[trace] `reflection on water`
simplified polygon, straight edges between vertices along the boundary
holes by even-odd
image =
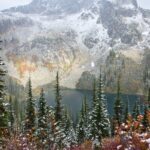
[[[82,101],[84,97],[85,96],[86,96],[89,104],[90,106],[92,102],[92,91],[84,90],[80,90],[66,89],[61,91],[63,101],[62,102],[64,106],[67,106],[73,117],[75,119],[77,114],[78,114],[81,108]],[[126,105],[127,101],[129,101],[129,110],[132,112],[133,107],[135,103],[135,101],[139,101],[141,104],[141,109],[143,112],[142,104],[140,99],[141,99],[139,95],[122,95],[123,105]],[[105,98],[107,99],[107,103],[108,109],[110,115],[113,115],[113,109],[116,95],[114,94],[106,94]],[[46,98],[49,104],[53,106],[55,105],[55,94],[54,96],[55,91],[51,89],[46,93]]]

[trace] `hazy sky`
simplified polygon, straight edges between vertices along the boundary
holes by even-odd
[[[6,9],[11,7],[16,6],[27,4],[31,2],[33,0],[0,0],[0,10]]]
[[[138,0],[139,7],[140,6],[144,8],[150,9],[150,0]]]
[[[31,2],[33,0],[0,0],[0,10],[1,10],[11,7],[21,5],[23,5]],[[143,7],[144,8],[150,9],[150,0],[138,0],[139,6]]]

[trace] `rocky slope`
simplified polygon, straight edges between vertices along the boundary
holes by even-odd
[[[137,59],[137,55],[142,58],[146,47],[148,50],[150,46],[150,11],[139,8],[136,0],[90,0],[34,0],[31,4],[3,11],[0,15],[0,34],[4,41],[5,56],[8,63],[9,74],[19,79],[25,85],[30,72],[35,87],[36,86],[46,84],[53,81],[57,70],[59,69],[61,73],[62,85],[74,88],[83,71],[89,71],[97,74],[99,69],[99,65],[104,63],[111,50],[120,51],[126,56],[132,54],[132,61],[136,64],[140,63],[143,59]],[[133,54],[130,52],[134,49],[135,50]]]

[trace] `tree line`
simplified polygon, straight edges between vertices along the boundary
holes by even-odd
[[[102,140],[107,137],[110,137],[115,135],[116,128],[119,128],[123,123],[127,124],[131,116],[134,121],[138,120],[140,115],[143,115],[142,123],[143,127],[142,130],[149,130],[150,124],[148,112],[150,109],[150,89],[149,87],[148,98],[144,106],[144,112],[143,114],[140,112],[139,103],[136,102],[132,114],[129,111],[129,104],[127,103],[125,108],[124,108],[121,97],[121,93],[120,80],[121,76],[118,77],[116,97],[116,100],[114,104],[114,114],[112,118],[108,113],[107,100],[105,97],[104,88],[103,75],[101,71],[98,79],[94,79],[93,84],[93,91],[92,106],[90,107],[87,102],[86,96],[83,100],[81,110],[79,114],[77,125],[73,122],[72,117],[68,109],[62,105],[62,100],[61,89],[59,81],[59,71],[56,76],[55,93],[55,107],[49,106],[46,101],[45,96],[44,89],[41,89],[40,96],[39,95],[38,105],[37,105],[33,95],[31,78],[29,78],[28,86],[28,90],[26,102],[22,104],[25,110],[25,114],[19,114],[20,112],[15,113],[17,104],[18,102],[13,103],[12,96],[9,97],[9,102],[6,101],[5,96],[6,98],[4,78],[7,72],[6,72],[2,58],[0,58],[0,145],[6,145],[2,143],[7,142],[8,137],[18,137],[23,141],[19,143],[21,147],[27,146],[31,149],[60,149],[66,148],[70,149],[74,147],[79,146],[88,141],[91,141],[93,149],[98,150],[102,148]],[[21,115],[21,120],[15,115]]]

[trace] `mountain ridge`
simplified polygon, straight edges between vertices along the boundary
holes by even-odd
[[[150,47],[149,37],[150,33],[150,18],[149,11],[139,8],[137,3],[135,0],[121,1],[109,1],[107,0],[103,1],[99,0],[91,1],[90,0],[85,2],[84,0],[78,1],[73,0],[69,1],[65,0],[57,1],[52,0],[48,1],[35,0],[28,5],[10,9],[1,12],[0,25],[1,34],[5,40],[6,58],[8,65],[8,69],[10,74],[21,80],[22,84],[25,85],[30,72],[33,77],[34,86],[38,86],[41,84],[46,84],[54,80],[55,74],[57,70],[60,70],[62,81],[62,85],[66,85],[68,87],[74,88],[83,71],[91,71],[98,75],[99,64],[104,63],[111,50],[120,51],[136,49],[137,53],[144,53],[144,49]],[[39,4],[43,2],[43,6]],[[37,9],[38,7],[42,8]],[[80,5],[80,7],[76,6]]]

